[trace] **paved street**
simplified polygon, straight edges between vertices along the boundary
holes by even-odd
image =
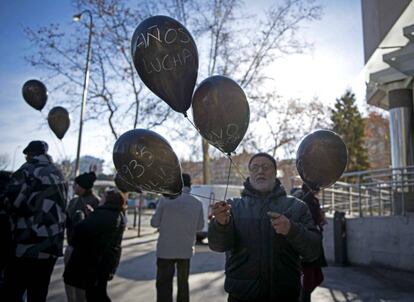
[[[313,301],[334,302],[350,301],[355,302],[362,301],[377,302],[399,301],[410,302],[414,301],[414,273],[410,273],[381,269],[377,269],[362,267],[346,267],[346,268],[330,266],[324,269],[325,280],[322,286],[316,290],[313,296]],[[130,230],[126,232],[123,247],[122,261],[115,278],[109,284],[109,292],[113,301],[130,302],[135,301],[155,301],[155,247],[157,235],[152,229],[146,228],[142,232],[144,236],[140,238],[135,238],[136,230]],[[190,281],[191,301],[196,302],[206,301],[219,302],[226,302],[226,295],[223,288],[224,280],[223,266],[224,262],[224,255],[210,251],[206,245],[197,245],[196,253],[192,260]],[[48,301],[52,302],[65,301],[63,282],[61,276],[63,272],[63,263],[61,258],[56,265],[49,291]]]

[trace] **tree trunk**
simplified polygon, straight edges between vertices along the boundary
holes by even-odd
[[[211,183],[210,178],[211,177],[210,168],[209,148],[209,143],[203,138],[202,137],[202,141],[203,161],[203,184],[209,184]]]

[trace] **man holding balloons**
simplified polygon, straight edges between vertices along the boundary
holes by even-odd
[[[218,202],[213,207],[213,213],[214,217],[209,226],[208,238],[210,248],[215,251],[226,252],[226,278],[224,286],[229,295],[228,300],[232,302],[245,301],[298,301],[300,290],[301,259],[312,260],[320,255],[321,237],[316,228],[308,208],[304,203],[294,197],[288,196],[280,182],[276,177],[277,167],[275,159],[267,153],[257,153],[251,157],[248,167],[250,175],[244,183],[245,187],[240,198],[235,198],[227,202]]]

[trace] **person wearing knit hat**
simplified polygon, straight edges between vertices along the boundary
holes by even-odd
[[[73,188],[74,192],[77,196],[70,201],[66,211],[67,216],[66,221],[67,240],[68,246],[65,252],[64,259],[65,265],[68,262],[73,249],[72,242],[73,233],[75,226],[98,207],[99,203],[99,199],[93,192],[92,188],[96,179],[96,175],[94,171],[81,174],[75,178]],[[85,291],[65,284],[65,288],[68,300],[68,302],[77,301],[85,301]]]
[[[23,301],[26,292],[27,301],[46,301],[52,273],[57,260],[63,253],[64,239],[65,211],[67,203],[67,183],[59,167],[53,163],[52,157],[47,154],[48,146],[45,141],[31,141],[23,151],[27,161],[16,171],[11,176],[4,193],[7,198],[7,212],[10,227],[12,242],[4,273],[4,290],[0,295],[0,301]],[[1,250],[8,253],[7,243],[1,242]],[[0,226],[2,232],[6,231],[4,226]]]
[[[22,152],[27,156],[35,156],[43,154],[46,154],[48,150],[48,145],[46,142],[42,141],[31,141],[28,145]]]
[[[85,190],[90,190],[93,186],[96,179],[96,176],[94,172],[92,171],[93,172],[85,173],[84,173],[80,175],[75,178],[75,183]]]
[[[225,291],[229,294],[228,301],[232,302],[275,301],[298,301],[301,288],[301,261],[312,261],[320,256],[321,236],[313,221],[311,214],[305,203],[294,197],[287,195],[280,181],[277,177],[277,165],[275,159],[267,153],[258,153],[252,156],[248,164],[249,176],[245,182],[241,197],[215,203],[212,208],[213,219],[209,222],[208,237],[209,246],[213,251],[226,252],[226,279],[224,285]]]
[[[122,252],[122,240],[124,231],[126,227],[125,216],[125,210],[126,200],[118,189],[110,189],[105,191],[100,201],[100,206],[87,217],[75,226],[73,236],[73,252],[69,261],[65,267],[63,278],[66,287],[83,293],[82,299],[70,300],[80,302],[87,301],[110,302],[111,300],[107,293],[107,283],[112,280],[119,264]]]

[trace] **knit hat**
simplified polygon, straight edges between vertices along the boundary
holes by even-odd
[[[96,176],[94,172],[92,171],[93,172],[85,173],[84,173],[80,175],[75,178],[75,183],[76,183],[81,187],[87,190],[92,188],[96,179]]]
[[[42,141],[31,141],[28,145],[23,151],[23,154],[27,155],[31,155],[35,156],[47,153],[48,149],[48,145],[46,142]]]
[[[276,160],[270,155],[268,153],[260,152],[255,154],[250,158],[249,164],[248,162],[248,167],[250,167],[251,163],[252,162],[254,158],[259,157],[265,157],[269,159],[273,164],[276,171],[277,167]]]

